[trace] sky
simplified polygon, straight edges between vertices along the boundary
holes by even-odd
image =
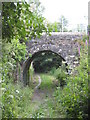
[[[63,15],[65,16],[65,19],[66,17],[69,23],[69,27],[71,28],[74,27],[78,24],[82,24],[87,25],[88,23],[88,3],[90,0],[40,0],[41,3],[45,8],[43,15],[49,22],[52,22],[59,21],[60,16]]]
[[[63,15],[68,21],[68,27],[69,29],[76,28],[77,24],[83,24],[87,30],[88,20],[88,3],[90,0],[38,0],[40,1],[42,6],[44,6],[45,10],[44,9],[43,15],[48,21],[54,23],[52,22],[56,22],[54,21],[58,22],[61,15]],[[28,1],[30,0],[25,0]]]

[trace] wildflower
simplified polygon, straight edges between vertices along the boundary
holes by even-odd
[[[86,47],[88,45],[87,38],[86,40]]]
[[[66,61],[62,61],[62,64],[68,63]]]
[[[89,46],[90,44],[90,37],[89,39]]]
[[[18,89],[17,91],[16,89],[16,93],[19,93]]]
[[[9,95],[10,98],[13,98],[13,95]]]
[[[7,89],[5,88],[1,88],[2,91],[5,91]]]
[[[1,79],[0,78],[0,83],[2,83]]]

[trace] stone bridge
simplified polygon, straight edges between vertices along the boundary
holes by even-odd
[[[76,67],[74,66],[78,64],[78,55],[79,57],[78,50],[78,43],[75,41],[78,40],[82,39],[82,38],[84,34],[76,33],[52,33],[51,36],[47,35],[48,34],[43,34],[40,38],[39,40],[39,38],[33,39],[26,43],[27,47],[28,54],[28,58],[25,62],[24,60],[23,67],[23,80],[26,85],[28,83],[26,82],[29,78],[28,79],[28,74],[30,65],[34,58],[36,56],[42,52],[49,51],[54,52],[52,53],[58,54],[65,62],[66,60],[66,62],[70,67],[71,68]],[[32,55],[32,57],[30,57],[30,52]]]

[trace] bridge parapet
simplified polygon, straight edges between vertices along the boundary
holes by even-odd
[[[71,40],[82,39],[82,38],[84,34],[85,33],[81,33],[77,32],[76,33],[70,32],[62,32],[64,33],[60,32],[52,32],[50,37],[49,35],[48,35],[44,33],[43,34],[40,38],[42,40],[50,40],[48,39],[55,40]],[[37,37],[35,40],[39,40]]]

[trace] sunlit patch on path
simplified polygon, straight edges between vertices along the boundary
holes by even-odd
[[[38,74],[38,79],[39,83],[38,84],[35,88],[36,89],[40,86],[41,82],[41,79],[39,75]]]

